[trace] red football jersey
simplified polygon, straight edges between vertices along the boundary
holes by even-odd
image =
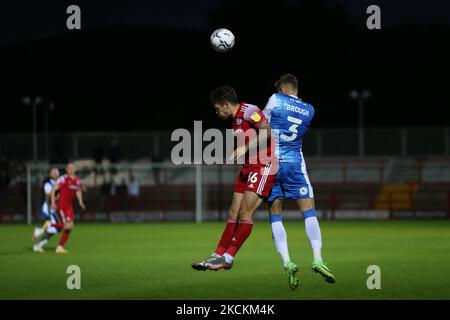
[[[232,127],[234,130],[234,135],[237,137],[245,134],[245,144],[248,144],[252,139],[256,138],[258,128],[266,119],[264,115],[260,109],[256,106],[251,104],[241,103],[238,110],[235,115],[232,122]],[[245,157],[245,162],[244,166],[260,164],[259,157],[256,159],[255,157],[249,158],[248,152]],[[269,158],[271,154],[271,143],[270,139],[267,143],[267,149],[263,150],[259,150],[259,153],[265,153]],[[246,133],[250,128],[257,129],[253,134]]]
[[[58,179],[57,184],[60,190],[59,195],[58,203],[57,204],[59,209],[69,208],[73,206],[73,200],[75,196],[77,191],[80,190],[81,186],[80,180],[78,176],[71,178],[66,174]]]

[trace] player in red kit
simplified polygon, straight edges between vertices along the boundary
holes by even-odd
[[[214,107],[219,118],[225,120],[232,116],[234,134],[237,138],[238,145],[233,154],[234,159],[244,159],[244,164],[236,179],[231,207],[229,211],[227,224],[215,251],[205,260],[192,264],[192,268],[196,270],[211,270],[228,269],[232,267],[235,256],[242,245],[250,235],[253,225],[252,217],[258,207],[269,195],[275,180],[276,174],[275,166],[271,159],[271,128],[261,110],[256,106],[244,103],[240,103],[235,92],[232,87],[224,86],[216,89],[210,94],[211,102]],[[266,160],[262,161],[262,155],[265,155]],[[259,153],[255,152],[259,148]]]
[[[75,165],[73,163],[69,163],[66,167],[66,174],[59,178],[56,185],[53,189],[51,195],[51,208],[57,211],[58,216],[62,222],[62,226],[64,230],[59,243],[56,249],[56,253],[68,253],[64,246],[69,237],[69,236],[74,224],[74,218],[73,201],[76,195],[80,208],[85,209],[82,196],[81,185],[79,177],[75,175],[76,169]],[[56,199],[55,194],[59,189],[59,197],[56,204]]]

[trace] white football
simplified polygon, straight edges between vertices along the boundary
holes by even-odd
[[[233,48],[235,42],[235,38],[233,34],[230,30],[223,28],[221,28],[216,30],[211,34],[210,41],[213,48],[218,52],[226,52]]]

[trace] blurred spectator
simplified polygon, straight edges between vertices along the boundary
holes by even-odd
[[[135,177],[132,173],[129,174],[128,193],[128,199],[129,207],[131,210],[136,211],[138,206],[138,201],[140,192],[140,188],[139,183]]]
[[[102,186],[105,188],[104,192],[109,192],[108,205],[108,211],[109,213],[113,211],[117,210],[117,198],[116,193],[117,195],[117,189],[116,184],[113,177],[109,183],[105,181],[104,185]]]
[[[122,179],[122,181],[120,185],[116,185],[116,193],[115,197],[117,201],[116,203],[117,205],[117,209],[120,210],[126,210],[127,206],[127,187],[125,179]]]
[[[151,157],[151,163],[154,164],[153,169],[153,173],[155,182],[157,185],[161,184],[161,167],[157,166],[164,161],[163,160],[163,159],[159,153],[153,153]]]
[[[112,179],[110,185],[110,195],[114,196],[115,195],[117,194],[117,186],[114,180],[115,179]]]
[[[117,194],[121,196],[126,196],[127,192],[127,187],[125,179],[123,178],[121,183],[117,188]]]
[[[99,191],[102,196],[107,196],[111,194],[112,194],[112,186],[111,182],[107,181],[106,177],[101,185],[100,184]]]
[[[94,148],[92,152],[93,157],[96,164],[98,165],[102,163],[104,156],[104,149],[102,145],[98,144],[94,147]]]
[[[113,139],[110,144],[108,151],[108,153],[109,159],[111,163],[115,163],[119,162],[121,155],[121,150],[120,148],[118,139]]]
[[[110,207],[110,198],[109,196],[111,187],[106,177],[103,177],[103,179],[102,183],[98,186],[98,190],[100,207],[106,209],[104,210],[108,212]]]

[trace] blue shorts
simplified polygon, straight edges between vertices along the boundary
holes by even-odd
[[[50,208],[49,208],[48,204],[45,204],[45,202],[41,209],[41,217],[44,221],[48,220],[52,223],[56,223],[58,220],[57,214],[56,211]]]
[[[297,199],[314,198],[313,191],[306,169],[306,166],[304,162],[279,162],[279,171],[278,171],[275,183],[271,191],[268,201],[271,202],[277,199]]]

